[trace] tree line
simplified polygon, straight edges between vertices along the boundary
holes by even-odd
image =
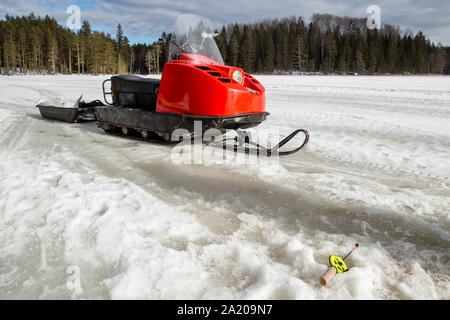
[[[333,16],[328,14],[314,14],[309,24],[305,23],[303,19],[294,17],[277,20],[268,20],[260,23],[239,25],[234,24],[223,27],[217,39],[218,45],[223,56],[228,64],[241,66],[250,72],[263,73],[289,73],[293,71],[302,72],[320,72],[325,74],[336,73],[344,74],[353,73],[364,74],[409,73],[413,74],[438,73],[448,72],[450,62],[446,53],[448,49],[430,42],[420,31],[416,34],[390,25],[385,25],[379,30],[369,30],[366,25],[366,19]]]
[[[390,25],[385,25],[379,30],[369,30],[366,26],[366,19],[333,16],[328,14],[315,14],[307,25],[302,18],[295,17],[269,20],[248,24],[232,24],[222,27],[215,39],[226,64],[241,67],[251,73],[304,73],[343,74],[355,73],[362,74],[450,74],[450,48],[434,44],[421,32],[415,33]],[[41,18],[31,14],[23,17],[6,16],[0,23],[0,64],[2,73],[29,73],[98,74],[131,73],[145,74],[161,72],[168,58],[170,39],[171,35],[164,32],[156,42],[149,44],[135,44],[131,45],[120,23],[114,35],[92,30],[89,22],[84,21],[81,28],[77,33],[58,24],[55,19],[48,16]]]
[[[149,45],[143,44],[131,45],[120,23],[114,35],[107,33],[92,30],[88,21],[83,21],[80,31],[74,32],[58,24],[56,20],[48,16],[43,18],[35,16],[32,12],[29,16],[15,17],[6,15],[4,20],[0,20],[0,65],[2,73],[57,73],[70,74],[74,73],[83,74],[145,73],[159,73],[167,59],[169,39],[163,32],[164,43],[160,41]]]

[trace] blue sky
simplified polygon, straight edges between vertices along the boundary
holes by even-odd
[[[255,22],[269,18],[279,18],[291,16],[302,16],[307,22],[313,13],[326,13],[343,16],[360,17],[368,17],[366,10],[369,5],[378,5],[381,9],[381,22],[396,25],[414,32],[421,30],[435,43],[440,42],[445,45],[450,45],[450,27],[448,22],[450,18],[450,1],[446,0],[392,0],[388,1],[340,0],[238,0],[217,1],[205,0],[190,1],[176,0],[82,0],[75,1],[60,0],[0,0],[0,14],[23,15],[33,11],[37,15],[45,16],[47,14],[56,18],[58,22],[65,25],[68,15],[65,9],[73,3],[81,8],[81,18],[89,21],[94,30],[114,33],[117,25],[120,21],[131,42],[151,42],[157,39],[163,31],[170,31],[177,15],[184,13],[193,13],[203,15],[211,19],[218,28],[225,24],[237,22]]]

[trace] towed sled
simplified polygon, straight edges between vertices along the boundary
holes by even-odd
[[[108,133],[145,140],[159,139],[167,143],[178,143],[188,136],[202,135],[210,129],[214,129],[223,134],[232,129],[238,134],[232,139],[224,137],[215,141],[211,145],[238,152],[271,155],[287,155],[297,152],[307,144],[309,139],[308,131],[301,129],[296,130],[271,148],[265,147],[251,140],[249,133],[243,130],[257,126],[266,119],[269,114],[265,107],[265,89],[260,82],[241,68],[225,65],[215,41],[214,27],[211,21],[201,16],[186,14],[178,17],[172,36],[169,49],[169,60],[165,65],[161,79],[152,79],[131,75],[122,75],[114,76],[103,82],[103,94],[106,105],[97,100],[87,105],[78,100],[75,107],[70,110],[43,106],[39,108],[43,116],[68,122],[95,120],[100,128]],[[280,149],[301,132],[305,139],[296,147],[290,150],[280,151]]]
[[[41,98],[36,106],[44,118],[66,122],[71,123],[77,122],[94,121],[96,120],[95,113],[95,107],[98,106],[104,105],[101,101],[97,100],[87,103],[81,100],[82,96],[79,97],[73,106],[67,107],[61,96],[48,91],[41,93]]]

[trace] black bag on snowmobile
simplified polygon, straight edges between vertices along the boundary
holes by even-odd
[[[154,111],[156,108],[157,97],[160,81],[159,79],[153,79],[145,78],[133,75],[120,75],[118,76],[114,76],[107,80],[103,84],[103,89],[106,102],[110,104],[125,107],[146,109]],[[111,92],[105,92],[105,83],[109,81],[111,82]],[[109,103],[106,98],[109,93],[112,97],[112,103]]]

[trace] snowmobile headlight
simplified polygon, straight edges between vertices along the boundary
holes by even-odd
[[[233,72],[232,77],[234,80],[240,84],[242,83],[243,77],[242,72],[238,70],[237,70]]]

